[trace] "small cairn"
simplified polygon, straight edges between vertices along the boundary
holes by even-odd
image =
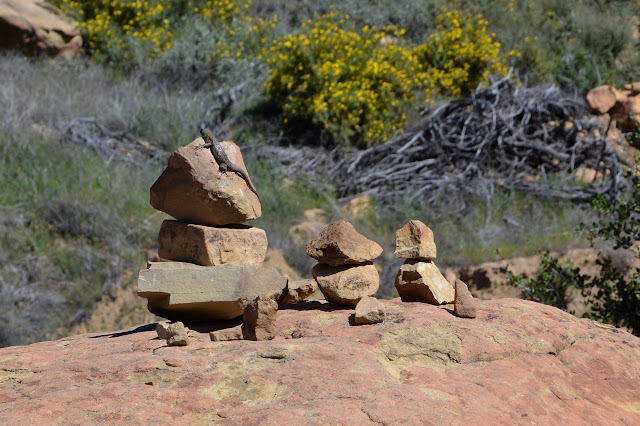
[[[232,171],[221,170],[210,150],[201,148],[204,142],[200,137],[187,145],[177,149],[169,158],[168,166],[150,189],[151,206],[176,218],[163,221],[158,238],[158,253],[163,262],[150,262],[148,269],[140,271],[138,282],[138,295],[148,299],[148,308],[152,313],[174,321],[202,322],[237,318],[245,314],[245,308],[266,298],[276,302],[282,296],[288,280],[274,269],[261,268],[268,246],[265,230],[242,224],[262,216],[260,199],[243,178]],[[220,143],[230,161],[248,174],[238,146],[232,142],[226,141]],[[216,337],[238,338],[238,329],[217,333]],[[266,335],[254,327],[253,335]],[[259,316],[260,324],[265,324],[264,318]]]
[[[353,308],[364,297],[374,295],[379,287],[379,274],[372,261],[380,255],[383,251],[381,246],[357,232],[352,224],[344,220],[339,220],[328,225],[311,241],[307,244],[306,251],[308,255],[319,262],[312,270],[313,276],[327,301]]]
[[[401,267],[395,281],[395,286],[403,302],[423,302],[438,305],[454,302],[455,291],[452,285],[444,277],[433,261],[436,257],[436,247],[432,230],[419,220],[411,220],[396,232],[396,244],[395,257],[407,259]]]

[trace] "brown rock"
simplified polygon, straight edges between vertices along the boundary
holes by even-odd
[[[174,423],[284,424],[299,425],[326,424],[364,425],[373,424],[627,424],[639,424],[640,339],[621,329],[610,328],[586,319],[579,319],[551,306],[517,299],[489,300],[478,306],[477,318],[473,321],[452,316],[446,309],[422,303],[404,303],[398,299],[378,301],[386,307],[387,319],[382,327],[351,327],[348,320],[353,311],[330,309],[324,301],[313,302],[319,309],[298,310],[289,309],[278,312],[275,340],[258,342],[241,340],[219,344],[193,338],[187,350],[177,350],[156,339],[153,326],[141,326],[125,330],[73,336],[29,345],[0,348],[0,402],[3,425],[24,425],[27,412],[29,424],[70,424],[87,423],[113,424],[117,423],[146,424],[157,423],[159,419],[177,419]],[[306,330],[302,340],[284,340],[296,329]]]
[[[230,224],[238,224],[261,217],[261,204],[259,198],[249,187],[242,177],[233,172],[221,173],[209,149],[196,148],[204,143],[199,137],[189,144],[178,149],[170,156],[167,167],[150,189],[151,203],[153,207],[170,215],[182,222],[214,226],[222,226]],[[239,148],[234,142],[220,142],[231,162],[247,172]]]
[[[242,334],[244,339],[257,341],[270,340],[275,337],[276,315],[277,317],[278,306],[277,302],[267,296],[261,295],[246,307],[243,315]]]
[[[209,333],[211,341],[224,341],[239,340],[243,339],[242,328],[242,324],[230,328],[213,331]]]
[[[396,258],[413,259],[436,259],[436,247],[432,230],[419,220],[411,220],[396,232],[396,249],[394,254]]]
[[[169,337],[168,336],[167,330],[171,322],[165,321],[161,322],[158,322],[156,326],[155,330],[159,339],[161,340],[165,340]]]
[[[375,295],[379,287],[379,274],[375,266],[370,262],[365,264],[359,265],[331,266],[322,264],[318,264],[312,269],[312,273],[321,291],[327,300],[331,302],[350,307],[355,307],[362,297]]]
[[[187,333],[188,331],[185,327],[182,322],[176,322],[169,325],[166,329],[166,340],[168,346],[187,346],[189,343],[189,339]]]
[[[138,281],[138,295],[148,299],[148,311],[167,319],[185,321],[205,321],[235,318],[243,314],[245,306],[261,294],[267,294],[275,300],[279,299],[288,281],[274,269],[267,269],[245,264],[231,264],[213,267],[208,267],[178,262],[151,262],[149,269],[139,271]]]
[[[279,304],[293,304],[301,302],[313,294],[318,288],[316,281],[313,279],[305,279],[307,280],[289,281],[281,299]]]
[[[321,263],[333,266],[337,266],[364,263],[372,260],[376,258],[382,253],[383,249],[375,242],[358,233],[355,229],[352,224],[344,220],[340,220],[330,224],[326,227],[311,241],[307,245],[306,250],[308,255]]]
[[[265,231],[259,228],[240,225],[230,228],[223,228],[183,223],[171,220],[165,220],[162,224],[158,239],[158,253],[161,258],[175,261],[192,263],[204,266],[218,266],[223,264],[244,263],[260,266],[263,262],[267,251],[267,239]]]
[[[55,57],[74,57],[78,55],[82,46],[82,38],[79,31],[75,26],[72,20],[60,14],[56,8],[44,1],[38,0],[0,0],[0,50],[6,49],[17,50],[30,55],[37,55],[44,54]]]
[[[454,311],[454,315],[463,318],[476,318],[476,303],[468,289],[465,283],[458,279],[455,282],[455,290]]]
[[[365,296],[359,301],[355,308],[355,323],[360,324],[369,324],[380,323],[385,320],[386,316],[384,305],[374,297]]]
[[[152,421],[148,410],[156,406],[155,416],[207,418],[221,416],[231,423],[281,422],[284,417],[296,424],[341,423],[367,424],[369,416],[379,423],[462,422],[471,415],[481,423],[506,423],[527,413],[526,420],[537,423],[559,419],[568,422],[607,423],[607,416],[628,424],[637,424],[638,413],[627,408],[640,397],[632,374],[638,367],[638,339],[620,330],[602,328],[590,321],[579,320],[550,307],[519,300],[488,301],[474,322],[452,317],[445,310],[423,304],[401,304],[397,301],[382,301],[402,322],[388,321],[383,330],[377,327],[348,327],[348,311],[287,311],[291,315],[278,320],[278,337],[299,323],[323,334],[305,338],[301,347],[290,341],[249,342],[241,341],[220,345],[192,342],[189,351],[180,351],[184,361],[176,366],[161,366],[175,349],[160,347],[150,331],[129,332],[76,337],[24,347],[0,349],[3,371],[0,398],[12,398],[3,407],[3,422],[18,423],[26,408],[31,407],[30,416],[37,422],[54,416],[69,423],[87,410],[77,403],[88,404],[96,394],[104,395],[99,405],[92,407],[92,416],[103,418],[123,416],[138,424]],[[291,374],[292,361],[305,372],[303,380]],[[93,380],[97,365],[102,374],[112,373],[110,380]],[[153,397],[175,402],[158,409]],[[197,380],[213,373],[219,380]],[[74,385],[82,383],[84,392],[78,395]],[[428,409],[444,399],[441,410]],[[56,358],[69,360],[61,364],[50,361]],[[540,327],[539,318],[545,318],[545,327]],[[206,409],[215,405],[215,415]],[[322,324],[315,318],[322,314]]]
[[[407,259],[398,272],[395,282],[395,286],[402,300],[406,302],[424,302],[436,305],[453,302],[455,297],[455,291],[452,285],[447,281],[433,262]]]
[[[598,113],[601,114],[607,113],[615,104],[618,96],[617,90],[613,87],[609,85],[604,85],[595,88],[589,91],[586,96],[586,100],[590,107]]]

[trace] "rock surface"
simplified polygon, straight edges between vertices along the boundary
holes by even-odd
[[[247,304],[262,294],[268,294],[275,300],[279,299],[288,281],[274,269],[267,269],[245,264],[234,264],[211,267],[207,267],[178,262],[151,262],[149,269],[140,271],[138,279],[138,295],[148,299],[148,308],[150,312],[167,319],[185,321],[203,321],[221,319],[231,319],[242,315]]]
[[[586,98],[588,105],[599,114],[605,114],[615,105],[618,95],[617,90],[613,87],[609,85],[602,85],[591,90],[587,93]]]
[[[445,278],[434,263],[430,261],[424,261],[411,259],[407,259],[400,269],[396,277],[395,283],[395,287],[403,301],[412,302],[423,302],[437,305],[454,302],[455,292],[454,287]]]
[[[354,320],[356,324],[372,324],[384,322],[386,315],[383,304],[374,297],[365,296],[359,301],[355,308]]]
[[[313,279],[305,279],[307,280],[289,281],[280,301],[280,304],[293,304],[301,302],[313,294],[318,288],[316,281]]]
[[[0,349],[0,416],[4,425],[43,424],[145,424],[154,423],[191,424],[283,424],[300,425],[335,424],[352,425],[397,424],[640,424],[640,339],[622,331],[574,317],[555,308],[521,300],[509,299],[479,302],[477,319],[471,321],[452,316],[449,306],[439,307],[422,303],[402,303],[398,299],[383,302],[388,315],[385,323],[362,327],[349,326],[352,311],[312,300],[279,311],[274,341],[210,342],[208,334],[193,337],[188,347],[169,347],[155,336],[154,324],[116,332],[74,336],[60,340]],[[293,333],[301,338],[289,340]]]
[[[355,307],[362,297],[375,295],[379,287],[379,274],[375,266],[371,262],[361,265],[333,266],[318,264],[312,269],[312,273],[317,283],[320,290],[328,301],[350,307]]]
[[[396,243],[395,258],[414,259],[435,259],[437,252],[432,230],[419,220],[411,220],[396,232]]]
[[[309,256],[321,263],[333,266],[338,266],[363,263],[368,262],[376,258],[381,254],[383,250],[381,246],[356,231],[352,224],[344,220],[340,220],[330,224],[326,227],[311,241],[307,244],[306,251]]]
[[[465,283],[459,279],[455,281],[455,292],[454,309],[454,313],[457,317],[466,318],[476,318],[476,305],[474,300]]]
[[[40,0],[0,0],[0,50],[17,50],[30,55],[37,55],[44,54],[55,57],[74,57],[78,55],[82,46],[82,37],[71,19],[59,14],[58,10],[52,5]]]
[[[158,253],[161,258],[174,261],[187,262],[205,266],[216,266],[235,263],[245,263],[257,266],[262,265],[266,255],[268,243],[266,234],[263,229],[241,225],[223,228],[183,223],[171,220],[165,220],[162,224],[158,239]]]
[[[244,339],[258,341],[270,340],[275,337],[276,321],[278,306],[277,302],[266,296],[262,295],[257,298],[246,306],[243,316],[242,335]]]
[[[170,157],[166,168],[150,189],[150,202],[153,207],[170,215],[182,222],[213,226],[220,226],[243,223],[261,216],[261,204],[258,197],[241,177],[232,172],[222,173],[209,150],[197,148],[205,142],[199,138],[187,145],[177,149]],[[226,141],[221,144],[230,160],[247,173],[239,147],[235,143]]]

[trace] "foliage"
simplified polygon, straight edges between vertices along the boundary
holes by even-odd
[[[426,71],[436,82],[438,86],[445,94],[466,96],[480,84],[488,80],[489,75],[501,76],[506,74],[507,69],[500,54],[500,43],[494,41],[495,34],[489,34],[487,28],[488,23],[480,14],[465,20],[457,10],[445,11],[437,17],[438,23],[438,31],[429,35],[425,43],[417,47],[415,52]],[[509,55],[517,55],[512,50]]]
[[[403,37],[405,31],[396,27],[385,27],[380,30],[366,25],[359,31],[346,23],[349,14],[342,19],[336,10],[328,14],[306,22],[300,31],[277,39],[267,55],[267,63],[271,68],[270,77],[265,87],[268,96],[281,105],[285,122],[301,120],[318,124],[340,144],[354,144],[360,147],[372,146],[391,137],[395,133],[401,131],[407,120],[406,110],[416,101],[416,92],[422,90],[425,100],[429,98],[436,83],[446,95],[457,95],[473,89],[479,82],[487,80],[489,74],[503,74],[506,70],[499,57],[499,46],[486,31],[486,22],[480,16],[464,21],[456,11],[444,11],[438,18],[441,24],[439,33],[431,36],[425,44],[414,48]]]
[[[90,0],[86,1],[64,0],[54,0],[53,3],[60,7],[61,11],[75,18],[86,41],[86,51],[94,59],[100,62],[112,62],[118,65],[133,61],[138,56],[143,59],[156,57],[170,49],[180,37],[186,25],[193,25],[199,19],[216,28],[216,32],[228,36],[233,42],[224,41],[219,39],[214,53],[206,58],[210,62],[213,57],[240,56],[255,48],[260,41],[264,42],[264,36],[273,28],[274,22],[266,22],[261,19],[254,20],[248,13],[251,0],[135,0]]]
[[[509,273],[511,284],[522,288],[525,298],[556,306],[566,310],[567,302],[571,288],[579,289],[584,298],[587,311],[585,315],[593,319],[621,327],[628,327],[635,335],[640,335],[640,268],[630,268],[623,270],[614,266],[610,256],[599,256],[603,259],[595,261],[600,268],[599,276],[590,277],[581,273],[579,268],[574,268],[569,265],[560,265],[557,259],[546,253],[539,267],[539,275],[536,279],[526,280]],[[599,241],[613,243],[613,250],[629,250],[640,240],[640,176],[637,166],[630,172],[631,194],[627,200],[618,199],[610,201],[601,196],[595,199],[593,203],[603,217],[589,226],[582,224],[579,229],[585,230],[592,245]],[[635,256],[640,258],[640,253],[635,246]]]

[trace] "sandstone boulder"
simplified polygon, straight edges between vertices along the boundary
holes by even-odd
[[[312,269],[312,273],[321,291],[327,300],[331,302],[350,307],[355,307],[362,297],[375,295],[379,287],[379,274],[374,264],[370,262],[360,265],[332,266],[322,264],[318,264]]]
[[[288,281],[274,269],[267,269],[245,264],[231,264],[213,267],[208,267],[178,262],[156,262],[150,264],[149,269],[140,271],[138,279],[138,295],[148,299],[148,308],[152,313],[174,321],[205,321],[236,318],[243,314],[245,307],[259,295],[266,294],[275,300],[279,299]]]
[[[384,305],[374,297],[365,296],[359,301],[355,308],[355,316],[354,320],[356,324],[369,324],[380,323],[385,320],[386,316]]]
[[[233,172],[221,172],[209,149],[196,148],[205,142],[199,138],[177,150],[169,157],[168,166],[150,189],[150,202],[153,207],[170,215],[182,222],[213,226],[220,226],[243,223],[261,216],[261,204],[259,198],[249,187],[242,177]],[[230,160],[247,173],[239,147],[234,142],[220,142]]]
[[[237,325],[237,326],[229,328],[217,330],[210,332],[210,339],[213,341],[224,341],[239,340],[243,339],[242,328],[242,324]]]
[[[157,335],[160,340],[166,340],[168,337],[168,331],[167,331],[170,324],[170,322],[166,321],[161,321],[163,322],[158,322],[155,328]]]
[[[321,263],[333,266],[337,266],[366,263],[376,258],[384,251],[377,243],[367,238],[356,231],[352,224],[344,220],[340,220],[330,224],[326,227],[311,241],[307,244],[306,251],[308,255]]]
[[[183,223],[171,220],[165,220],[162,224],[158,239],[158,253],[161,258],[174,261],[187,262],[205,266],[216,266],[234,263],[245,263],[260,266],[265,258],[268,244],[266,234],[263,229],[241,225],[223,228]]]
[[[419,220],[411,220],[396,232],[396,249],[394,254],[396,258],[413,259],[436,259],[436,247],[432,230]]]
[[[84,423],[107,424],[201,424],[378,425],[467,424],[567,424],[639,424],[640,339],[625,331],[575,317],[554,307],[517,299],[490,300],[479,304],[475,321],[454,317],[447,308],[421,303],[404,303],[398,299],[382,300],[388,316],[383,326],[354,327],[349,324],[350,310],[337,310],[324,301],[303,302],[308,309],[290,308],[279,310],[274,340],[266,341],[211,342],[207,334],[190,336],[189,351],[169,347],[157,339],[152,324],[118,331],[79,335],[30,345],[0,348],[0,403],[3,425],[46,424],[73,424]],[[299,339],[291,339],[292,330],[303,330]]]
[[[313,279],[305,279],[307,280],[289,281],[280,301],[280,304],[293,304],[301,302],[314,293],[318,287],[316,281]]]
[[[276,319],[278,308],[278,303],[267,296],[261,295],[246,306],[243,316],[242,333],[244,339],[258,341],[270,340],[275,337]]]
[[[455,282],[455,290],[454,311],[454,315],[463,318],[476,318],[476,303],[468,289],[465,283],[458,279]]]
[[[186,346],[189,344],[188,331],[182,322],[176,322],[168,325],[166,329],[166,340],[168,346]]]
[[[590,107],[598,113],[601,114],[607,113],[615,104],[618,97],[617,89],[609,85],[604,85],[595,88],[589,91],[586,96],[586,100]]]
[[[0,0],[0,50],[17,50],[30,55],[37,55],[44,54],[55,57],[74,57],[78,55],[82,46],[82,38],[79,31],[75,26],[72,20],[60,14],[56,8],[44,1],[38,0]]]
[[[395,282],[395,286],[402,300],[406,302],[424,302],[437,305],[453,302],[455,297],[455,291],[452,285],[447,281],[433,262],[408,259],[401,267],[397,275]]]

